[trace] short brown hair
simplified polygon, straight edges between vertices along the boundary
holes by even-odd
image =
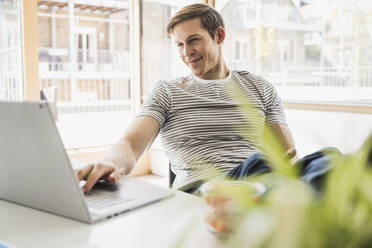
[[[207,30],[210,35],[214,40],[215,31],[220,27],[224,27],[224,22],[222,17],[220,13],[219,13],[213,8],[209,5],[205,4],[193,4],[185,7],[180,10],[168,21],[167,27],[167,31],[170,35],[172,33],[175,26],[180,23],[188,20],[196,18],[200,18],[202,27]]]

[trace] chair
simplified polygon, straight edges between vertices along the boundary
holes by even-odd
[[[176,175],[172,172],[171,168],[171,164],[169,162],[169,188],[172,188],[174,180],[175,180]]]

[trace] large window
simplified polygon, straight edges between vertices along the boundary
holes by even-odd
[[[38,21],[39,67],[40,87],[48,100],[56,103],[57,125],[67,148],[69,149],[106,146],[115,142],[124,131],[131,119],[130,36],[130,0],[99,0],[83,1],[75,0],[73,1],[38,1]]]
[[[21,9],[19,0],[0,0],[0,100],[23,100],[23,76],[22,59],[21,18]]]
[[[369,0],[238,0],[199,1],[195,0],[143,0],[139,1],[121,0],[99,0],[77,1],[35,1],[38,5],[38,38],[40,87],[48,100],[56,103],[58,124],[67,148],[111,144],[119,137],[131,119],[131,109],[133,101],[147,95],[153,84],[159,80],[167,80],[187,74],[189,70],[182,62],[175,47],[165,29],[168,20],[180,7],[197,2],[215,2],[215,7],[223,16],[226,22],[227,39],[224,44],[226,61],[232,69],[244,69],[267,77],[275,86],[285,101],[325,101],[372,105],[372,6]],[[21,3],[29,3],[21,0],[0,0],[0,99],[13,100],[24,100],[21,27]],[[130,38],[131,18],[140,22],[138,29],[139,41]],[[135,57],[140,63],[131,63],[130,55],[136,45]],[[131,15],[130,6],[135,6],[141,10]],[[132,70],[136,78],[132,81],[131,74]]]
[[[265,76],[275,85],[284,100],[307,101],[313,101],[358,104],[372,104],[372,6],[370,0],[321,0],[303,1],[281,0],[216,0],[216,9],[222,13],[227,25],[227,38],[225,44],[225,57],[231,68],[247,70]],[[248,48],[244,48],[244,41],[248,43]]]

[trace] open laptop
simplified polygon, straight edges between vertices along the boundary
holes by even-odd
[[[124,178],[123,183],[117,184],[99,183],[87,196],[83,193],[59,135],[48,104],[44,102],[0,102],[0,198],[15,203],[56,214],[89,223],[93,223],[163,199],[173,195],[173,191],[162,187],[150,184],[134,178]]]

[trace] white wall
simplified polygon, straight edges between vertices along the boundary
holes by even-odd
[[[293,134],[298,152],[299,157],[306,155],[327,146],[332,146],[337,148],[342,152],[346,153],[353,152],[358,149],[366,138],[372,131],[372,115],[363,114],[317,111],[304,110],[286,109],[287,122]]]

